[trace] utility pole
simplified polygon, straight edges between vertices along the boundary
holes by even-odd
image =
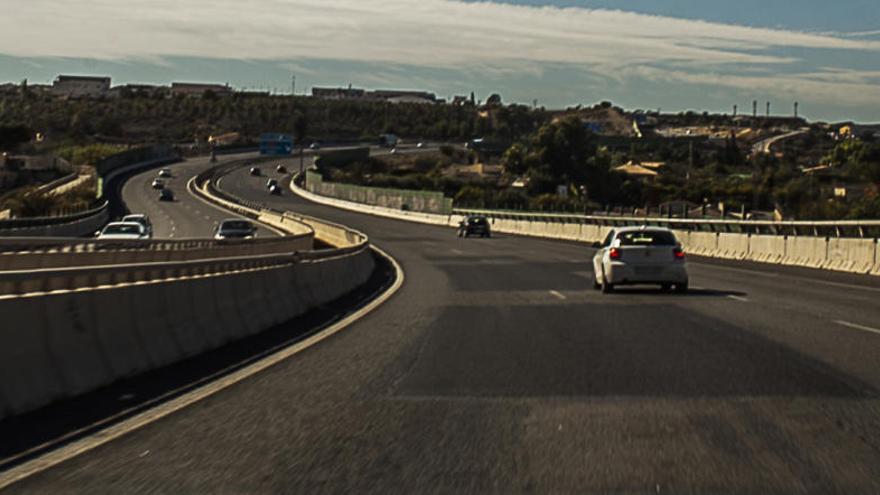
[[[798,112],[799,102],[795,101],[797,102],[794,102],[794,117],[797,118],[798,118]]]
[[[770,118],[770,109],[771,105],[770,101],[767,101],[766,104],[766,117]]]
[[[734,104],[733,107],[733,117],[735,117],[737,116],[738,106],[739,105]]]
[[[753,118],[756,118],[757,116],[757,108],[758,102],[757,100],[753,100]]]
[[[291,92],[291,96],[295,96],[296,82],[296,76],[294,75],[292,75]]]

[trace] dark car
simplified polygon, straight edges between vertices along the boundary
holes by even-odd
[[[276,172],[279,173],[283,174],[287,173],[287,168],[283,165],[277,165],[276,168]]]
[[[491,235],[489,222],[487,217],[475,215],[466,217],[459,225],[458,235],[461,237],[468,237],[474,235],[482,237],[490,237]]]
[[[268,179],[266,183],[266,187],[267,189],[271,189],[274,186],[278,186],[278,181],[275,179]]]
[[[174,200],[174,196],[173,192],[169,189],[161,189],[159,193],[159,198],[157,198],[161,201],[172,201]]]
[[[249,171],[250,175],[255,176],[259,176],[261,175],[261,171],[259,167],[251,167]]]

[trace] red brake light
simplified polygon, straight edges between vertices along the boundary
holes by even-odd
[[[609,251],[609,258],[613,260],[617,260],[621,259],[622,255],[622,251],[618,248],[611,248]]]
[[[673,252],[675,259],[680,260],[684,260],[685,258],[685,254],[681,247],[677,247],[675,248],[674,248]]]

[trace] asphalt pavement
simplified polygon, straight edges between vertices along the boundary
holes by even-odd
[[[875,493],[880,491],[880,284],[876,278],[756,264],[691,259],[691,292],[685,296],[631,288],[607,295],[591,290],[591,249],[584,245],[498,234],[489,239],[461,239],[450,229],[384,219],[307,203],[286,190],[282,197],[267,196],[262,181],[240,170],[223,179],[222,188],[250,199],[330,220],[361,230],[400,262],[406,274],[406,284],[392,300],[345,331],[299,355],[195,405],[11,487],[14,492],[431,493]]]

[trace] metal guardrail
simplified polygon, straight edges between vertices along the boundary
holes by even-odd
[[[783,221],[700,219],[626,216],[598,216],[594,215],[504,211],[479,209],[455,209],[453,213],[463,215],[483,215],[491,218],[598,225],[603,226],[627,226],[650,225],[661,226],[679,230],[730,233],[744,233],[770,235],[872,238],[880,237],[880,220],[822,221]]]
[[[139,283],[165,281],[186,278],[211,276],[253,270],[271,268],[298,262],[311,257],[293,253],[285,254],[233,257],[205,260],[105,265],[85,267],[71,267],[31,270],[7,271],[0,273],[0,298],[28,294],[43,294],[55,292],[99,288],[110,288],[115,286]]]

